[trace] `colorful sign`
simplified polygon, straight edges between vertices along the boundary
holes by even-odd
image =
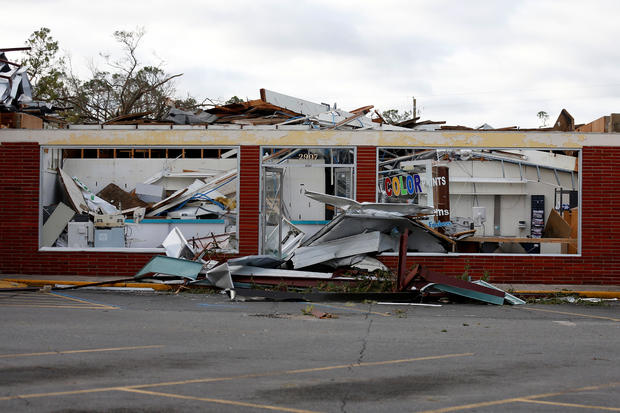
[[[402,196],[411,195],[422,192],[421,181],[420,177],[417,173],[413,175],[403,175],[391,177],[386,177],[384,181],[384,193],[388,196]]]

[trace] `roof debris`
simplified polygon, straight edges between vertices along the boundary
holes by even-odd
[[[419,249],[445,252],[451,238],[435,232],[418,221],[430,212],[415,204],[402,204],[400,209],[382,208],[383,204],[357,203],[352,199],[305,191],[306,196],[341,208],[343,212],[315,234],[306,238],[301,244],[295,243],[287,257],[280,258],[269,255],[255,255],[229,259],[225,258],[204,260],[207,249],[197,250],[184,237],[178,228],[174,227],[163,243],[170,261],[149,263],[135,278],[146,278],[147,272],[154,273],[151,278],[165,278],[172,284],[171,277],[178,273],[177,278],[190,286],[209,286],[225,290],[232,297],[260,297],[268,299],[304,300],[331,299],[329,293],[314,295],[317,288],[347,295],[352,299],[378,294],[383,300],[413,302],[447,293],[493,304],[521,304],[520,300],[483,281],[474,283],[457,279],[417,266],[407,274],[395,275],[376,259],[375,255],[385,252],[414,251]],[[182,261],[200,264],[201,270],[195,277],[186,273],[188,269]],[[299,292],[300,289],[312,288],[314,292]],[[256,287],[268,288],[257,294]],[[374,207],[364,209],[364,205]]]
[[[33,100],[32,88],[27,71],[27,67],[15,62],[10,61],[6,56],[6,52],[23,51],[31,49],[27,47],[25,48],[0,48],[0,112],[20,112],[39,116],[48,120],[55,120],[45,116],[66,108],[57,107],[47,102]]]

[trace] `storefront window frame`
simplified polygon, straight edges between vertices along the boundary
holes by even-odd
[[[289,145],[260,145],[259,150],[259,214],[263,214],[265,210],[263,203],[262,194],[265,189],[263,188],[264,174],[264,167],[277,165],[263,162],[263,154],[265,149],[273,149],[277,150],[284,149],[337,149],[352,150],[353,164],[335,164],[331,163],[312,167],[329,167],[333,168],[346,167],[351,167],[351,197],[356,200],[357,192],[357,146],[351,145],[309,145],[305,146]],[[259,239],[258,246],[258,250],[262,252],[263,246],[263,226],[259,221],[258,228],[258,233]],[[304,168],[305,166],[293,166],[296,168]]]
[[[240,185],[239,175],[241,163],[241,145],[68,145],[64,144],[54,145],[47,144],[40,145],[39,170],[38,219],[38,239],[37,243],[39,252],[84,252],[107,253],[113,252],[126,253],[165,253],[164,247],[138,248],[125,247],[121,248],[110,248],[106,247],[102,248],[91,247],[85,248],[59,247],[42,247],[42,240],[44,187],[43,182],[46,165],[44,165],[45,158],[44,151],[50,149],[64,150],[67,149],[103,149],[107,150],[112,149],[154,149],[158,150],[167,149],[181,150],[185,149],[198,150],[202,149],[211,150],[236,150],[236,168],[237,172],[236,187],[236,202],[237,216],[235,226],[235,231],[238,241],[239,237]],[[239,252],[239,245],[236,250],[232,250],[229,252],[233,254]],[[62,161],[62,155],[60,160],[59,165]],[[209,220],[205,220],[207,224]]]
[[[577,161],[578,165],[577,187],[579,192],[578,195],[578,223],[577,246],[577,253],[568,254],[554,253],[535,254],[519,253],[475,253],[453,252],[439,253],[417,252],[408,252],[407,256],[417,257],[426,256],[451,256],[456,257],[461,256],[470,257],[519,257],[544,258],[551,257],[578,258],[582,256],[583,200],[582,202],[583,188],[582,164],[583,160],[583,148],[579,147],[487,147],[455,146],[443,147],[445,146],[384,146],[376,146],[375,178],[376,176],[375,189],[375,202],[379,202],[379,193],[380,151],[385,149],[392,150],[408,149],[425,150],[512,150],[575,151],[579,153]],[[386,252],[378,255],[383,257],[398,256],[397,252]]]

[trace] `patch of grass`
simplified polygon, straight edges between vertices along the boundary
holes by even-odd
[[[598,301],[593,301],[585,300],[577,294],[572,292],[566,291],[562,291],[557,293],[544,296],[545,297],[527,297],[525,301],[529,304],[540,304],[549,305],[568,304],[572,304],[584,306],[604,306],[608,304],[602,300]],[[574,300],[569,300],[571,296]]]
[[[313,309],[314,311],[314,306],[310,304],[303,308],[301,310],[302,314],[311,316],[312,314]]]
[[[470,277],[469,272],[470,266],[468,262],[465,266],[465,270],[461,276],[460,275],[460,279],[466,281],[470,281]]]
[[[398,318],[407,318],[407,312],[403,310],[399,309],[395,309],[394,312],[395,316],[396,314]]]
[[[356,270],[352,270],[342,274],[342,275],[356,278],[356,282],[338,283],[332,281],[328,282],[322,282],[317,285],[317,290],[325,292],[360,293],[373,292],[392,292],[396,283],[395,275],[388,271],[376,270],[370,273],[362,272]]]
[[[486,282],[489,282],[490,278],[490,274],[488,270],[484,270],[481,279],[482,280]]]

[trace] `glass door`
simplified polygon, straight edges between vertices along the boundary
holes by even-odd
[[[264,167],[263,172],[262,211],[261,217],[262,235],[262,254],[271,255],[281,258],[282,256],[283,209],[282,194],[283,172],[282,168],[274,167]]]

